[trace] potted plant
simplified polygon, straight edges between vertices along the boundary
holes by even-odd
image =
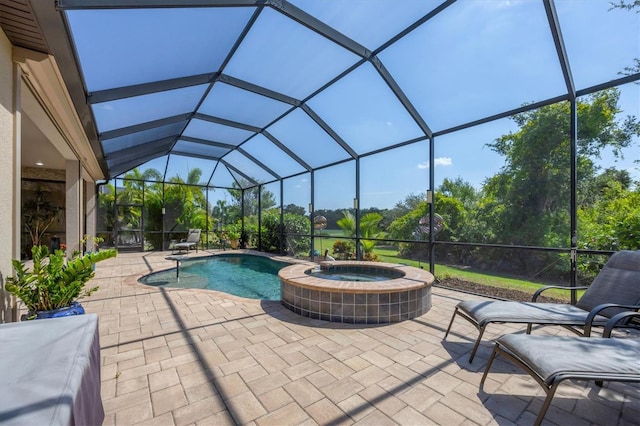
[[[95,263],[116,256],[117,252],[113,249],[89,253],[81,256],[77,254],[67,260],[63,251],[59,250],[50,254],[47,246],[34,246],[32,250],[33,266],[32,270],[28,270],[24,262],[13,260],[14,276],[7,278],[5,289],[20,299],[28,308],[27,319],[33,319],[48,318],[71,315],[83,314],[84,310],[77,300],[89,295],[98,290],[97,286],[88,289],[84,286],[95,274],[93,267]]]
[[[225,226],[226,239],[227,238],[232,249],[237,249],[239,244],[240,234],[240,227],[236,224],[229,224]]]

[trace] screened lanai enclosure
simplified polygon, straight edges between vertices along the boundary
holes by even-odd
[[[362,259],[415,264],[445,276],[453,271],[474,271],[546,282],[588,283],[613,250],[640,249],[640,122],[640,6],[637,1],[575,0],[410,0],[404,1],[222,0],[57,0],[57,12],[41,23],[45,32],[63,41],[51,47],[108,180],[99,186],[98,234],[110,245],[122,250],[168,250],[192,228],[202,229],[202,248],[225,248],[238,236],[242,247],[306,258]]]

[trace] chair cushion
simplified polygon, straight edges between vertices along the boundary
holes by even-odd
[[[196,243],[198,242],[200,238],[201,230],[199,229],[189,229],[187,237],[186,242],[191,243]]]
[[[588,311],[603,303],[611,303],[627,305],[640,305],[640,251],[635,251],[625,250],[614,253],[601,270],[590,286],[577,303],[576,306]],[[619,308],[612,308],[601,311],[604,316],[611,317],[616,314],[626,310]]]
[[[580,326],[584,324],[589,312],[570,304],[499,301],[488,301],[470,300],[461,302],[457,305],[458,309],[468,316],[475,319],[481,327],[491,322],[548,324],[569,325]],[[597,325],[604,325],[608,319],[603,316],[597,316],[593,323]]]
[[[195,242],[180,242],[182,243],[178,243],[174,244],[174,248],[186,248],[195,247],[197,243]]]
[[[609,376],[614,376],[621,380],[625,379],[640,380],[640,339],[620,338],[591,338],[568,336],[550,336],[509,334],[500,337],[497,342],[514,355],[538,375],[547,385],[551,385],[559,374],[566,375],[577,378],[603,378]]]

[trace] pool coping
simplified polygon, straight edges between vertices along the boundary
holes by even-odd
[[[316,263],[304,262],[306,263],[298,263],[282,268],[277,275],[285,283],[314,290],[333,292],[337,291],[345,293],[370,293],[393,292],[413,290],[432,285],[435,279],[430,272],[411,266],[382,262],[366,262],[372,269],[379,268],[392,269],[403,273],[404,277],[381,281],[375,281],[373,287],[371,282],[347,281],[336,281],[315,277],[306,273],[310,269],[317,267]],[[320,262],[320,266],[354,266],[363,267],[363,261],[327,261]]]

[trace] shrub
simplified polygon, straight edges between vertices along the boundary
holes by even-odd
[[[266,251],[277,252],[280,250],[282,232],[280,222],[280,216],[277,210],[270,210],[263,213],[261,221],[261,228],[260,230],[262,249]],[[286,234],[309,234],[311,227],[310,220],[305,216],[293,213],[285,213],[283,219]],[[310,238],[305,236],[288,239],[290,245],[286,250],[292,255],[304,253],[307,256],[310,245]]]
[[[347,241],[339,240],[334,243],[332,250],[335,258],[341,260],[348,260],[355,259],[355,244],[351,241]]]

